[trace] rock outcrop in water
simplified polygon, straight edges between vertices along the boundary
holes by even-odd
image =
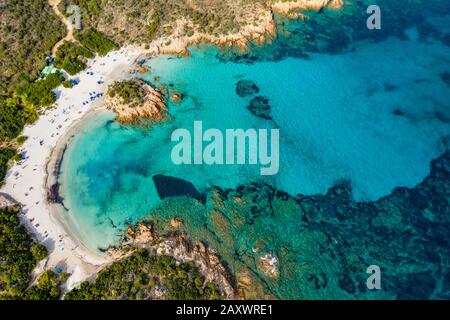
[[[167,108],[163,95],[144,81],[138,78],[122,82],[117,82],[109,88],[108,95],[105,102],[105,106],[116,113],[116,120],[123,124],[134,124],[139,123],[143,120],[149,120],[155,122],[159,122],[163,120],[166,114]]]
[[[243,97],[251,96],[258,93],[260,90],[256,84],[252,81],[250,80],[241,80],[237,82],[236,87],[236,92],[238,96]]]
[[[132,225],[128,227],[126,234],[130,241],[135,244],[140,245],[147,243],[156,239],[157,235],[153,228],[154,227],[150,224],[139,223],[135,231]]]
[[[449,87],[450,87],[450,72],[442,72],[440,76],[442,81]]]
[[[259,96],[254,98],[253,98],[247,108],[250,112],[256,116],[267,120],[271,120],[272,119],[271,114],[271,107],[269,103],[269,99],[263,96]]]

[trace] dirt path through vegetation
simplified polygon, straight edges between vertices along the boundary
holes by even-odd
[[[67,34],[65,37],[55,44],[52,50],[52,56],[55,56],[58,48],[64,43],[64,41],[74,42],[78,42],[74,37],[73,32],[74,34],[74,28],[70,21],[61,13],[58,7],[58,6],[61,1],[62,0],[48,0],[49,5],[50,5],[55,13],[67,28]]]

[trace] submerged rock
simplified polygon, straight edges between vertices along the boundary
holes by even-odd
[[[156,175],[152,177],[157,190],[158,196],[162,199],[169,197],[185,196],[193,198],[198,200],[203,203],[205,203],[205,196],[199,193],[195,187],[191,182],[178,178],[169,176],[161,175]]]
[[[185,95],[184,94],[179,92],[175,90],[172,90],[170,97],[171,102],[176,105],[180,104],[185,97]]]
[[[444,72],[440,74],[441,79],[449,88],[450,86],[450,72]]]
[[[243,97],[250,96],[255,94],[259,92],[260,90],[256,84],[253,81],[249,80],[240,80],[236,85],[236,92],[238,96]]]
[[[450,33],[448,33],[444,35],[441,40],[443,44],[444,44],[449,47],[450,47]]]
[[[405,115],[403,111],[402,110],[397,108],[398,109],[394,109],[392,112],[394,115],[399,116],[403,116]]]
[[[269,104],[269,99],[263,96],[258,96],[251,100],[249,105],[247,108],[250,112],[254,114],[254,115],[267,120],[271,120],[272,119],[271,114],[271,107]]]
[[[279,269],[279,263],[277,257],[269,253],[266,253],[266,254],[258,258],[258,269],[264,274],[268,277],[274,278],[278,278],[280,274]]]
[[[183,223],[183,220],[179,218],[172,218],[169,224],[170,227],[174,229],[178,229],[182,227]]]

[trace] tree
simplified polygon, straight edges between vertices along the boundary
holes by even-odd
[[[54,300],[59,299],[60,295],[60,283],[55,273],[51,270],[47,270],[40,275],[35,286],[32,287],[25,293],[24,298],[27,300]]]
[[[39,261],[44,259],[47,255],[47,250],[45,246],[41,244],[33,244],[31,248],[31,251],[35,260]]]
[[[16,150],[9,148],[0,148],[0,184],[2,183],[8,169],[8,164],[9,160],[13,158],[16,154]]]
[[[78,39],[82,45],[92,51],[97,52],[100,56],[104,56],[110,51],[118,48],[118,45],[109,39],[102,33],[92,28],[91,28],[78,35]]]
[[[18,209],[14,208],[4,208],[0,210],[0,255],[1,259],[0,268],[0,299],[6,299],[10,298],[15,299],[20,298],[29,282],[31,273],[37,262],[32,253],[31,249],[33,242],[31,238],[27,233],[25,229],[20,223],[18,216]]]

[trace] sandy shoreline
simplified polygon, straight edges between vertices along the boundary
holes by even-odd
[[[123,48],[104,57],[98,57],[88,62],[87,69],[75,77],[79,80],[79,84],[69,89],[61,87],[56,89],[57,97],[55,107],[46,111],[35,123],[25,128],[22,135],[29,137],[19,150],[25,156],[25,160],[14,164],[8,172],[4,185],[1,190],[23,205],[23,210],[20,219],[37,241],[45,245],[49,252],[47,259],[42,262],[34,272],[36,274],[45,269],[60,269],[71,274],[66,287],[71,288],[93,275],[103,266],[111,261],[110,257],[88,250],[70,229],[61,213],[60,205],[47,203],[47,193],[50,187],[56,180],[54,166],[59,161],[62,151],[81,123],[102,107],[103,97],[89,98],[101,93],[106,94],[108,85],[116,80],[130,77],[129,71],[143,53],[131,48]]]

